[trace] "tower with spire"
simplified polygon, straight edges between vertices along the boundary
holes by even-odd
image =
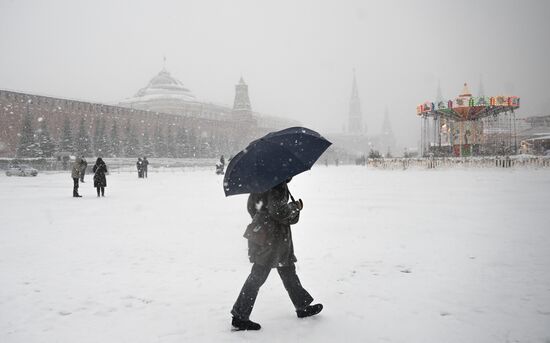
[[[366,128],[367,127],[363,128],[363,124],[361,108],[360,99],[359,99],[357,83],[354,68],[353,75],[352,90],[349,107],[349,113],[348,132],[354,134],[361,134],[366,133]]]
[[[235,95],[233,109],[233,113],[239,116],[243,116],[251,115],[252,113],[251,105],[248,92],[248,86],[241,75],[239,82],[235,87]]]
[[[235,132],[234,136],[236,138],[231,147],[234,153],[245,147],[247,143],[251,141],[255,135],[254,129],[257,124],[254,118],[249,97],[248,86],[241,75],[239,82],[235,87],[235,95],[232,113],[233,128]]]

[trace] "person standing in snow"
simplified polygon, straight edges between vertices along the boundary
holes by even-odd
[[[84,183],[84,177],[86,172],[87,166],[88,165],[86,160],[85,159],[84,155],[82,155],[81,158],[82,162],[81,165],[80,178],[80,182]]]
[[[143,178],[143,162],[141,158],[138,158],[138,160],[136,164],[137,169],[138,173],[138,178]]]
[[[142,162],[143,168],[143,174],[142,176],[146,178],[147,178],[148,167],[149,161],[148,162],[147,157],[144,157]]]
[[[295,308],[298,319],[318,314],[323,308],[322,304],[311,305],[313,298],[303,287],[296,273],[295,263],[297,260],[295,256],[290,226],[297,223],[303,206],[302,200],[295,201],[289,191],[287,184],[290,180],[290,179],[263,193],[251,193],[248,199],[247,208],[253,220],[245,232],[245,236],[248,240],[249,261],[253,264],[250,274],[246,280],[232,309],[232,326],[237,330],[258,330],[262,327],[249,319],[251,313],[260,288],[266,280],[272,268],[276,268],[287,292]],[[293,202],[289,203],[289,195]]]
[[[73,197],[82,197],[78,192],[79,184],[79,180],[81,175],[82,165],[82,161],[80,157],[77,157],[74,162],[72,166],[71,172],[71,176],[73,180]]]
[[[94,178],[93,176],[94,182],[94,187],[96,188],[97,192],[97,197],[99,197],[101,192],[101,196],[104,197],[104,192],[107,185],[106,178],[107,168],[105,162],[101,159],[103,158],[98,157],[94,166],[93,165]]]

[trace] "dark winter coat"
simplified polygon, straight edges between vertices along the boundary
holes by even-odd
[[[88,164],[87,161],[83,158],[81,158],[80,171],[81,176],[84,175]]]
[[[81,158],[77,157],[75,161],[72,166],[71,173],[72,178],[75,179],[76,177],[76,179],[80,178],[81,174],[81,170],[82,160]]]
[[[106,165],[100,158],[93,167],[92,171],[94,172],[94,187],[107,187],[106,177],[107,169]]]
[[[254,193],[249,196],[247,206],[248,211],[254,221],[255,216],[262,216],[261,224],[262,228],[259,230],[266,230],[266,235],[265,240],[260,241],[253,239],[248,239],[249,256],[250,262],[255,263],[273,268],[287,266],[291,265],[297,261],[294,252],[290,225],[297,223],[299,219],[299,211],[296,203],[288,203],[289,199],[289,192],[286,182],[283,183],[264,193]]]

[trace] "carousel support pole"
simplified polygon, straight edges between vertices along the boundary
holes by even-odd
[[[454,145],[453,132],[454,126],[456,122],[454,120],[450,120],[446,122],[447,125],[448,139],[451,149],[451,157],[453,157],[454,153]]]
[[[434,118],[433,137],[434,135],[434,146],[438,145],[437,144],[437,114]]]
[[[513,117],[513,121],[514,139],[514,154],[516,154],[518,153],[517,140],[517,133],[516,118],[515,111],[512,111]]]
[[[508,118],[510,118],[510,120],[508,122],[508,130],[510,133],[510,144],[508,144],[508,151],[510,151],[510,155],[512,154],[512,150],[514,137],[514,134],[512,122],[513,118],[512,117],[512,112],[507,112],[509,111],[505,112],[508,114]],[[515,155],[515,150],[514,153]]]
[[[429,117],[427,117],[426,120],[426,140],[427,146],[426,151],[429,156],[430,152],[430,148],[432,144],[432,133],[431,135],[432,130],[430,130],[430,120],[433,124],[433,116],[431,121]]]
[[[494,151],[495,155],[498,155],[499,135],[498,136],[499,128],[499,121],[500,115],[498,115],[494,118],[493,125],[493,133],[494,147]]]
[[[437,125],[437,137],[438,147],[441,148],[441,120],[440,116],[438,116]]]
[[[461,157],[462,159],[463,155],[462,149],[463,147],[463,125],[464,121],[460,121],[459,124],[459,143],[458,141],[459,147],[459,157]]]
[[[423,117],[421,117],[421,134],[420,149],[419,153],[422,158],[423,154]]]
[[[429,118],[427,115],[424,119],[425,122],[424,127],[424,146],[423,151],[424,149],[424,155],[427,155],[428,151],[429,133]]]
[[[421,131],[420,136],[421,134],[420,145],[420,157],[424,157],[425,152],[426,148],[426,121],[427,117],[425,115],[423,116],[422,117],[422,122]]]

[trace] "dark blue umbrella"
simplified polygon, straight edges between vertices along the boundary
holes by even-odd
[[[229,163],[224,179],[225,196],[248,193],[257,193],[267,191],[285,180],[311,168],[324,151],[332,144],[318,133],[312,130],[302,127],[294,127],[270,133],[263,137],[250,143],[247,148],[238,153]]]

